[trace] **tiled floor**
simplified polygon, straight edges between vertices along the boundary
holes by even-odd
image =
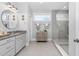
[[[60,52],[59,52],[52,42],[32,42],[31,41],[30,46],[26,47],[21,51],[16,55],[18,56],[61,56]]]

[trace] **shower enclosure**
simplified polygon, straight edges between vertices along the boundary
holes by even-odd
[[[68,49],[69,42],[68,35],[68,21],[57,21],[58,25],[59,23],[58,30],[58,42],[60,46],[64,49],[67,54],[69,50]]]
[[[55,42],[68,54],[69,54],[69,24],[68,26],[69,22],[68,15],[68,10],[63,10],[65,11],[57,11],[56,16],[56,25],[57,29],[56,27],[57,31],[57,39],[55,39]]]

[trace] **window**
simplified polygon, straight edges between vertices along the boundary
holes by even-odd
[[[49,21],[50,19],[49,20],[49,15],[35,15],[34,17],[34,21]]]

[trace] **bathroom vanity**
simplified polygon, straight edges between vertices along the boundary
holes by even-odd
[[[9,34],[7,35],[0,36],[0,56],[13,56],[17,54],[22,48],[26,46],[26,32],[24,31],[12,31],[14,32],[9,32]]]
[[[37,41],[40,42],[46,42],[47,40],[47,32],[43,31],[39,31],[41,32],[37,32],[36,37]]]

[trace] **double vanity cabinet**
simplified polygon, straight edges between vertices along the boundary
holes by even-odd
[[[25,32],[22,31],[20,32],[13,32],[9,35],[8,35],[1,37],[0,38],[0,56],[13,56],[17,54],[22,48],[26,46],[26,32],[24,31]]]

